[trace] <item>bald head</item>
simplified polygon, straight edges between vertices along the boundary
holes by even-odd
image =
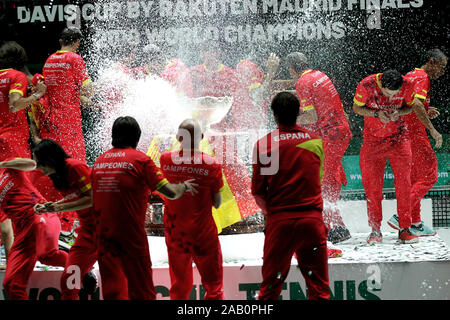
[[[180,142],[183,148],[190,148],[195,149],[199,147],[199,142],[203,139],[203,135],[200,124],[197,120],[193,119],[185,119],[179,126],[178,131],[177,138]]]

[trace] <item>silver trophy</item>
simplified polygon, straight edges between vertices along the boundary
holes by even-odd
[[[213,124],[219,123],[226,115],[230,109],[233,102],[233,98],[225,96],[226,97],[216,97],[207,96],[201,97],[188,99],[191,108],[190,113],[190,117],[199,121],[201,125],[203,133],[210,130],[210,126]]]

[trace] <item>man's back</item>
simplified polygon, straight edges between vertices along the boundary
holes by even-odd
[[[164,174],[171,183],[179,183],[186,180],[195,179],[194,183],[198,184],[198,193],[194,194],[186,193],[178,199],[166,201],[167,210],[166,213],[166,218],[182,228],[184,232],[194,235],[197,233],[213,232],[217,235],[217,230],[212,216],[213,196],[219,192],[223,185],[221,165],[212,157],[199,151],[187,154],[182,151],[172,152],[173,153],[166,152],[160,157],[161,169]],[[177,159],[181,160],[180,163]]]
[[[83,85],[89,83],[90,79],[86,71],[85,63],[79,55],[73,52],[63,51],[57,51],[48,58],[43,68],[43,73],[51,106],[57,108],[74,107],[79,107],[80,103],[80,89]]]
[[[159,188],[167,182],[152,160],[144,154],[132,148],[113,148],[106,152],[97,159],[92,170],[92,180],[94,212],[100,216],[100,236],[109,239],[119,240],[127,243],[126,250],[137,254],[148,247],[144,226],[146,209],[150,192]]]
[[[343,125],[349,127],[344,116],[342,102],[336,89],[330,78],[322,72],[317,70],[307,69],[300,77],[296,84],[296,89],[298,97],[300,101],[301,109],[305,111],[312,109],[316,110],[318,118],[316,125],[319,132],[326,134],[327,130],[334,127]]]
[[[297,126],[279,126],[279,129],[272,132],[258,141],[256,149],[258,157],[253,166],[252,193],[259,195],[266,199],[267,204],[268,216],[274,219],[283,219],[293,217],[302,217],[301,211],[307,210],[311,214],[322,219],[323,202],[321,194],[321,179],[324,154],[321,139],[313,133]],[[264,170],[268,170],[270,165],[272,168],[268,174],[264,176]],[[263,165],[266,161],[270,159],[270,164]]]

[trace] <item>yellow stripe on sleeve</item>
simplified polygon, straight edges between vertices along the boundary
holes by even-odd
[[[426,100],[426,97],[422,95],[417,94],[416,93],[414,97],[417,98],[424,100]]]
[[[309,106],[302,107],[302,111],[306,111],[313,110],[315,109],[313,105],[309,105]]]
[[[353,100],[356,105],[360,106],[364,106],[366,104],[362,102],[361,102],[356,99],[356,96]]]
[[[257,82],[249,86],[249,91],[257,88],[261,86],[261,83]]]
[[[408,101],[407,104],[408,106],[412,106],[415,102],[414,98],[413,101],[412,99],[409,103]]]
[[[92,81],[89,77],[88,79],[87,79],[81,83],[83,84],[81,85],[85,85],[93,82]]]
[[[23,91],[18,89],[13,89],[9,91],[9,94],[15,93],[19,93],[22,97],[24,95]]]
[[[156,186],[156,190],[158,190],[170,182],[168,180],[164,178],[164,179],[159,182],[158,183]]]
[[[91,188],[91,183],[88,184],[84,186],[84,187],[80,189],[82,193],[84,193],[90,190],[91,190],[92,186]]]

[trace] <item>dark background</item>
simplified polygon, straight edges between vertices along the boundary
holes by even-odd
[[[311,66],[328,74],[333,81],[340,95],[346,112],[350,115],[351,125],[354,137],[346,154],[358,154],[362,141],[363,118],[352,113],[353,95],[358,82],[368,75],[392,68],[405,74],[414,68],[422,66],[424,53],[430,48],[440,48],[448,55],[450,1],[434,0],[425,0],[421,8],[401,9],[387,9],[381,11],[381,29],[369,29],[365,26],[369,14],[364,10],[355,10],[349,11],[342,9],[336,12],[315,12],[315,19],[335,19],[343,22],[348,26],[342,39],[314,40],[307,40],[273,43],[269,45],[255,44],[251,46],[265,56],[270,52],[274,52],[282,58],[288,53],[294,51],[303,51],[311,61]],[[0,0],[0,40],[16,40],[26,49],[29,59],[28,67],[32,73],[41,71],[42,66],[48,56],[59,49],[58,37],[61,31],[65,26],[65,22],[42,23],[42,22],[18,24],[16,6],[48,5],[51,0],[39,1],[12,1]],[[436,152],[450,152],[450,146],[448,141],[450,112],[449,72],[431,83],[431,105],[437,107],[441,113],[440,117],[433,122],[438,131],[445,135],[443,149]],[[139,22],[138,28],[147,28],[151,26],[163,26],[176,24],[205,23],[221,26],[233,23],[242,23],[257,24],[283,22],[293,18],[293,14],[273,15],[248,15],[243,22],[243,17],[227,17],[222,21],[217,20],[211,21],[175,21],[159,18]],[[223,63],[234,68],[239,60],[247,57],[249,46],[222,44]],[[90,57],[93,53],[91,49],[94,26],[91,22],[83,22],[82,31],[87,36],[78,52],[86,59],[89,71],[95,80],[95,64],[89,64]],[[188,66],[200,63],[197,46],[171,48],[174,53],[183,51],[183,59]],[[83,123],[85,130],[89,129],[90,123],[100,116],[97,110],[83,110]],[[90,1],[64,1],[52,0],[53,5],[73,3],[79,5]],[[117,21],[102,25],[105,29],[118,27],[127,22]],[[287,78],[287,73],[282,63],[279,78]],[[343,0],[343,7],[348,2]]]

